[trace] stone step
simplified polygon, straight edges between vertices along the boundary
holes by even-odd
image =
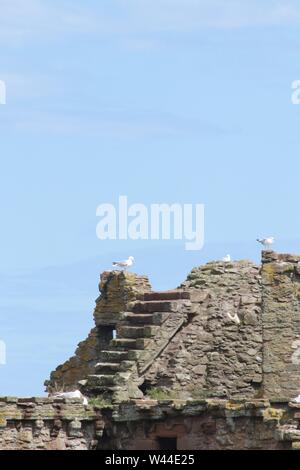
[[[128,358],[131,362],[132,361],[136,362],[139,358],[143,352],[142,350],[137,350],[133,349],[128,351]]]
[[[139,338],[134,342],[136,342],[135,346],[136,347],[132,349],[142,350],[146,349],[151,342],[151,339],[147,338]]]
[[[122,338],[129,338],[131,339],[142,338],[146,337],[144,332],[145,328],[144,326],[131,326],[119,325],[117,328],[117,337]]]
[[[120,365],[120,370],[121,372],[125,372],[132,371],[135,367],[136,369],[136,361],[134,360],[125,360],[127,361],[123,361]]]
[[[120,367],[121,363],[114,363],[108,362],[105,362],[101,363],[97,363],[95,367],[95,371],[98,376],[98,374],[103,375],[112,375],[117,372],[120,371]]]
[[[129,312],[125,314],[124,318],[126,322],[126,323],[136,325],[140,325],[140,324],[144,325],[149,324],[153,324],[153,314],[141,314]]]
[[[130,339],[119,338],[111,340],[111,344],[114,348],[124,350],[136,349],[136,340],[134,339]]]
[[[88,383],[85,388],[85,393],[88,395],[101,395],[101,394],[105,395],[109,395],[109,397],[111,397],[116,393],[117,393],[122,389],[118,386],[100,386],[93,383],[90,384]]]
[[[128,352],[126,351],[114,351],[109,350],[105,351],[101,351],[99,357],[99,358],[101,362],[105,362],[120,363],[120,362],[128,359]]]
[[[94,375],[89,375],[87,381],[87,386],[88,388],[101,387],[112,386],[116,385],[115,379],[115,375],[113,374],[108,375],[92,374]]]
[[[120,339],[123,338],[132,338],[136,339],[141,338],[149,338],[154,336],[157,332],[158,326],[147,325],[143,326],[135,326],[119,325],[117,328],[117,334]]]
[[[147,325],[162,325],[166,320],[169,316],[171,314],[168,312],[158,312],[145,314],[141,314],[129,312],[130,313],[126,313],[124,318],[127,325],[140,325],[142,324]]]
[[[127,350],[128,351],[132,349],[135,350],[142,350],[146,348],[150,341],[148,338],[140,338],[134,339],[122,338],[118,338],[111,341],[112,346],[116,348],[117,349],[123,350]]]
[[[167,312],[176,312],[178,309],[178,302],[174,301],[139,301],[134,304],[132,311],[140,314],[141,313]]]
[[[174,290],[170,290],[172,291],[154,292],[147,292],[138,296],[138,300],[145,301],[156,301],[175,300],[189,300],[190,298],[190,293],[186,291]]]
[[[95,369],[97,375],[112,375],[118,372],[125,372],[129,371],[133,369],[136,363],[135,361],[123,361],[119,363],[100,363],[96,364]]]

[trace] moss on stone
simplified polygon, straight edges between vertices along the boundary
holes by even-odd
[[[161,400],[171,400],[176,398],[175,395],[177,394],[173,391],[172,393],[172,391],[161,388],[152,388],[147,391],[147,397],[148,395],[151,399],[160,401]]]
[[[238,411],[245,408],[243,403],[236,403],[229,401],[227,403],[226,401],[225,409],[231,411]]]
[[[264,420],[267,421],[272,421],[274,420],[279,421],[283,418],[284,414],[284,410],[280,409],[271,408],[267,408],[263,413]]]
[[[271,283],[273,282],[276,271],[274,264],[270,263],[264,265],[262,271],[263,281],[268,281],[266,282]]]

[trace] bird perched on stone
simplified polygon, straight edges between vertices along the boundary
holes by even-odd
[[[273,237],[267,237],[269,238],[257,239],[257,242],[261,243],[259,244],[262,244],[265,249],[270,249],[270,247],[274,244],[275,240],[275,238]]]
[[[130,256],[127,260],[121,261],[119,261],[113,262],[113,266],[116,266],[122,268],[124,270],[128,270],[126,269],[130,267],[134,264],[134,260],[135,261],[133,256]]]
[[[227,255],[223,258],[222,259],[223,262],[230,262],[231,261],[231,257],[229,254]]]
[[[68,392],[64,392],[51,394],[50,396],[60,398],[68,398],[70,399],[77,398],[81,399],[84,405],[88,405],[88,401],[86,397],[78,390],[74,390],[76,391]]]
[[[230,320],[238,325],[241,323],[240,318],[239,319],[237,312],[235,315],[231,315],[228,311],[227,314],[227,316]]]

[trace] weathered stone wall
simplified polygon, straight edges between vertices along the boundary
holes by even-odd
[[[151,288],[147,277],[116,271],[102,273],[100,287],[101,295],[97,301],[94,315],[96,326],[85,341],[78,346],[75,356],[54,371],[48,384],[49,392],[58,388],[69,390],[77,388],[79,380],[88,396],[103,395],[116,401],[142,397],[142,392],[147,396],[162,391],[171,398],[203,398],[208,397],[227,398],[294,397],[300,393],[300,277],[299,256],[281,255],[271,252],[263,252],[262,269],[248,261],[231,262],[212,262],[194,269],[179,289],[166,292],[151,292]],[[117,334],[117,338],[113,339],[113,329]]]
[[[99,286],[100,296],[96,302],[96,305],[94,315],[95,322],[97,326],[108,325],[116,325],[118,321],[122,318],[123,313],[127,311],[128,304],[136,300],[138,295],[151,290],[151,286],[147,277],[145,276],[139,276],[133,273],[121,271],[102,272]]]
[[[176,335],[145,375],[147,388],[156,387],[171,390],[171,395],[198,398],[207,396],[226,397],[244,396],[253,397],[259,393],[262,380],[262,349],[261,292],[259,268],[252,263],[243,261],[234,263],[209,263],[192,271],[182,288],[191,290],[192,310],[189,315],[189,321]],[[231,318],[237,318],[238,324]]]
[[[100,395],[88,406],[83,406],[80,401],[61,398],[0,398],[0,449],[51,449],[55,450],[80,449],[160,449],[169,444],[179,449],[300,449],[300,404],[288,401],[300,394],[300,257],[263,251],[263,261],[261,269],[251,262],[243,261],[231,263],[215,262],[194,269],[179,289],[162,293],[152,292],[147,277],[119,272],[102,273],[100,285],[101,295],[97,301],[94,315],[96,326],[79,346],[74,357],[52,372],[47,390],[74,390],[83,378],[87,391],[95,389],[89,396]],[[112,339],[113,330],[117,331],[117,338]],[[166,400],[154,401],[155,395]]]
[[[163,292],[145,292],[139,295],[137,300],[126,304],[128,312],[117,312],[119,319],[115,327],[117,336],[109,342],[101,354],[99,363],[95,366],[95,373],[88,376],[86,381],[80,383],[84,394],[88,396],[100,395],[104,398],[114,402],[124,401],[144,397],[140,388],[143,384],[145,372],[161,353],[187,320],[191,305],[189,293],[178,290]]]
[[[99,449],[140,450],[176,449],[181,450],[258,450],[299,449],[300,433],[299,424],[300,418],[299,409],[300,405],[295,405],[286,403],[271,403],[267,400],[237,401],[216,400],[160,402],[144,401],[125,403],[114,409],[112,422],[107,423],[106,432],[108,438],[106,442],[99,440]],[[164,441],[171,438],[172,443]],[[171,444],[172,447],[164,447]]]
[[[98,440],[102,435],[104,425],[101,414],[97,413],[94,409],[87,409],[77,400],[54,399],[44,398],[0,398],[0,450],[86,450],[98,447]]]
[[[265,397],[285,397],[292,398],[300,395],[300,264],[300,256],[287,255],[270,252],[263,252],[262,278],[263,298],[263,373],[263,389]]]
[[[50,379],[45,381],[45,386],[50,393],[54,391],[71,391],[78,388],[78,382],[83,380],[89,375],[94,373],[95,366],[99,360],[101,351],[106,349],[112,337],[112,330],[122,318],[127,309],[128,303],[135,301],[138,295],[151,289],[149,281],[147,277],[121,271],[102,272],[99,285],[100,296],[96,301],[96,306],[94,312],[94,318],[96,325],[90,332],[86,340],[80,343],[75,351],[75,355],[63,364],[58,366],[55,371],[51,372]]]
[[[75,351],[75,355],[63,364],[58,366],[56,370],[51,373],[50,380],[45,381],[45,385],[49,393],[56,392],[62,392],[71,391],[78,388],[78,382],[86,377],[89,373],[93,373],[96,364],[98,360],[101,349],[101,346],[99,340],[97,328],[93,328],[90,332],[87,339],[80,343]]]
[[[300,405],[284,402],[270,402],[266,400],[236,401],[216,400],[186,401],[170,401],[136,400],[105,408],[94,406],[84,406],[77,400],[38,398],[20,399],[12,398],[0,398],[0,450],[149,450],[170,449],[186,450],[291,449],[299,449],[300,437]],[[170,447],[170,442],[165,439],[173,439]]]

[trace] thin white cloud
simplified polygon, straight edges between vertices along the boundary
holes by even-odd
[[[68,1],[64,0],[58,2],[55,0],[0,0],[0,43],[5,43],[10,45],[21,44],[31,39],[55,38],[59,34],[63,34],[69,32],[85,32],[91,29],[91,19],[88,12],[84,9],[77,6]]]
[[[227,29],[300,24],[300,6],[298,0],[171,0],[112,0],[98,3],[86,1],[79,3],[69,0],[0,0],[0,44],[21,44],[29,40],[46,40],[58,38],[69,33],[76,33],[83,34],[90,33],[102,36],[124,36],[134,38],[133,43],[141,45],[145,42],[147,48],[152,40],[149,36],[159,33],[173,32],[182,33],[196,32],[205,29]]]
[[[221,28],[221,29],[292,24],[298,24],[300,21],[300,2],[280,0],[185,0],[112,0],[115,5],[123,8],[127,18],[127,23],[134,29],[150,31],[168,31],[181,32],[196,31],[205,28]]]
[[[60,83],[59,79],[52,75],[44,74],[3,73],[1,75],[7,86],[8,104],[13,105],[17,103],[19,105],[25,102],[31,102],[38,99],[46,99],[48,100],[60,96],[64,93],[63,85]]]
[[[7,107],[6,112],[0,115],[0,128],[38,134],[43,133],[55,135],[67,135],[102,136],[126,139],[131,139],[153,137],[171,137],[188,135],[203,137],[213,137],[236,133],[234,129],[225,128],[217,124],[207,122],[196,117],[190,117],[148,109],[143,110],[122,108],[105,107],[101,110],[82,109],[75,111],[73,107],[68,108],[70,109],[46,106],[44,110],[36,109],[31,105],[31,109],[23,108],[14,110]]]

